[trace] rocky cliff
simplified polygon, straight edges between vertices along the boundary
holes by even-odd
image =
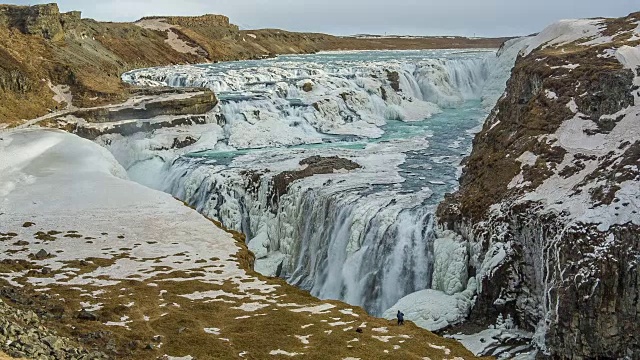
[[[424,38],[416,40],[368,39],[344,38],[321,34],[295,33],[272,29],[249,31],[242,31],[225,17],[218,15],[206,15],[198,17],[163,17],[145,18],[135,23],[104,23],[82,18],[80,12],[61,13],[56,4],[30,6],[0,5],[0,127],[42,115],[64,105],[53,100],[55,85],[68,86],[72,104],[81,107],[97,106],[121,101],[129,97],[129,89],[120,81],[120,75],[130,69],[165,65],[246,59],[258,59],[285,53],[311,53],[323,50],[350,49],[403,49],[457,47],[497,47],[505,39],[470,39]]]
[[[557,358],[577,359],[592,358],[640,358],[640,187],[640,26],[640,12],[625,18],[563,21],[520,43],[522,49],[505,92],[475,140],[472,155],[466,160],[459,191],[447,198],[438,211],[440,228],[454,231],[463,237],[469,253],[468,274],[479,282],[478,297],[469,320],[482,325],[495,324],[497,318],[512,317],[520,328],[531,331],[539,348]]]

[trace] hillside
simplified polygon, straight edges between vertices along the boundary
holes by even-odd
[[[245,59],[257,59],[285,53],[311,53],[324,50],[443,48],[450,47],[498,47],[504,39],[457,39],[437,38],[403,39],[366,39],[337,37],[321,34],[294,33],[271,29],[241,32],[238,27],[229,23],[229,19],[219,15],[207,15],[196,17],[145,18],[136,23],[107,23],[81,18],[80,12],[60,13],[56,4],[28,6],[0,5],[0,116],[0,125],[15,124],[65,106],[70,101],[77,107],[94,106],[121,101],[127,98],[128,90],[119,78],[122,73],[131,69],[164,65]],[[52,99],[58,93],[57,102]]]
[[[448,197],[438,210],[442,229],[455,231],[468,251],[467,273],[480,283],[478,299],[471,315],[471,322],[485,326],[496,323],[497,317],[512,318],[519,327],[530,331],[540,349],[556,358],[640,358],[639,299],[640,293],[640,222],[638,196],[640,185],[640,125],[640,12],[624,18],[562,21],[549,27],[538,35],[520,42],[521,50],[506,91],[475,140],[471,156],[466,160],[459,191]]]

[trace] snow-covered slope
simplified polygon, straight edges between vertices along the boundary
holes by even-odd
[[[462,176],[460,189],[439,207],[439,220],[442,228],[455,231],[465,239],[469,250],[468,272],[478,280],[478,299],[471,313],[471,320],[493,325],[499,315],[513,317],[517,326],[535,333],[535,342],[545,352],[561,358],[636,358],[640,356],[640,333],[637,300],[640,295],[640,236],[640,173],[638,169],[640,162],[640,67],[639,14],[632,14],[628,18],[563,21],[526,40],[504,95],[476,139]]]
[[[0,239],[2,296],[37,312],[40,321],[28,320],[30,324],[46,325],[74,343],[103,352],[111,358],[145,359],[156,358],[182,359],[201,358],[268,358],[275,354],[323,359],[329,353],[336,358],[376,356],[411,358],[473,358],[458,342],[437,337],[414,326],[390,327],[390,322],[368,316],[364,311],[338,302],[323,302],[281,281],[262,278],[250,270],[252,258],[245,248],[240,234],[227,232],[171,196],[129,181],[124,170],[107,150],[89,141],[61,131],[24,130],[4,132],[0,136]],[[60,359],[59,352],[33,354],[32,330],[18,335],[19,328],[10,324],[2,334],[13,340],[0,343],[0,349],[13,355],[47,359]],[[42,340],[52,348],[62,348],[58,337],[49,337]]]

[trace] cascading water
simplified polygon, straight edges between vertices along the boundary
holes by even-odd
[[[370,52],[288,57],[262,62],[245,62],[139,70],[123,75],[124,80],[137,84],[181,86],[208,86],[217,92],[222,103],[210,117],[222,125],[158,132],[126,138],[108,134],[101,140],[128,169],[133,179],[170,193],[196,207],[198,211],[246,234],[257,257],[256,269],[268,275],[278,275],[322,298],[337,299],[365,307],[371,313],[380,315],[402,297],[416,291],[431,288],[433,268],[433,210],[445,193],[456,187],[458,167],[471,145],[473,133],[486,113],[486,104],[496,101],[501,87],[492,84],[490,94],[484,91],[486,83],[496,76],[495,54],[483,52],[429,51],[425,52]],[[312,176],[293,182],[276,202],[273,197],[274,178],[277,174],[301,168],[300,160],[317,156],[346,158],[359,165],[359,169]],[[199,137],[199,142],[180,151],[155,150],[185,133]],[[514,56],[503,62],[512,64]]]

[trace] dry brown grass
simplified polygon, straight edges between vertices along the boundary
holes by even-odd
[[[27,360],[23,358],[14,358],[9,356],[2,352],[0,352],[0,360]]]
[[[52,278],[57,275],[74,273],[73,278],[79,279],[96,277],[90,273],[115,265],[118,258],[153,263],[153,259],[134,259],[129,252],[104,249],[114,255],[63,262],[63,268],[45,275],[41,273],[41,267],[31,262],[10,262],[0,266],[3,272],[16,274],[25,270],[30,271],[13,279],[24,287],[18,289],[26,301],[21,301],[23,309],[38,310],[40,314],[48,314],[42,319],[48,327],[57,331],[59,335],[74,339],[87,349],[105,351],[116,359],[156,359],[166,354],[177,356],[191,355],[197,359],[238,359],[241,352],[247,352],[246,359],[267,359],[271,351],[281,349],[290,352],[304,353],[304,359],[341,359],[347,357],[370,359],[422,359],[425,355],[434,360],[458,357],[465,359],[477,359],[456,341],[441,338],[408,322],[406,326],[398,327],[391,321],[371,317],[362,310],[337,301],[320,301],[307,292],[291,286],[281,279],[266,278],[252,271],[254,256],[247,250],[242,233],[228,231],[237,242],[238,252],[233,257],[245,270],[250,277],[241,281],[230,279],[217,284],[200,280],[205,273],[218,273],[227,259],[217,259],[213,253],[210,262],[202,263],[202,267],[186,271],[164,266],[143,272],[151,277],[145,280],[135,279],[119,280],[118,284],[110,286],[78,285],[67,285],[63,282],[45,285],[48,289],[45,295],[29,282],[27,278]],[[303,306],[314,306],[325,303],[336,306],[324,315],[293,311],[283,304],[299,304]],[[83,307],[82,302],[104,305],[95,312],[99,321],[80,320],[76,316]],[[267,295],[254,291],[240,289],[246,282],[263,281],[275,288],[275,292]],[[187,299],[184,295],[209,291],[224,292],[215,301]],[[252,301],[269,305],[255,312],[249,312],[235,307]],[[105,325],[106,322],[119,322],[124,315],[130,319],[129,328]],[[395,336],[388,343],[372,338],[372,335]],[[452,351],[449,356],[428,344],[448,347]],[[221,335],[206,334],[204,328],[221,328]],[[387,327],[389,334],[373,333],[371,328]],[[295,335],[305,336],[310,335],[309,344],[303,344]],[[351,324],[330,326],[338,318]],[[362,334],[355,333],[355,328],[367,322]],[[338,312],[351,308],[358,317]],[[114,280],[104,274],[96,279]],[[63,234],[76,234],[61,228]],[[187,253],[172,255],[187,258]],[[238,294],[255,298],[237,298]],[[301,329],[306,324],[315,324],[309,328]],[[266,296],[263,300],[255,299],[256,296]],[[21,240],[18,235],[9,241]],[[113,345],[112,350],[107,350],[107,344]],[[60,238],[52,241],[70,241]],[[357,337],[360,341],[348,343]]]

